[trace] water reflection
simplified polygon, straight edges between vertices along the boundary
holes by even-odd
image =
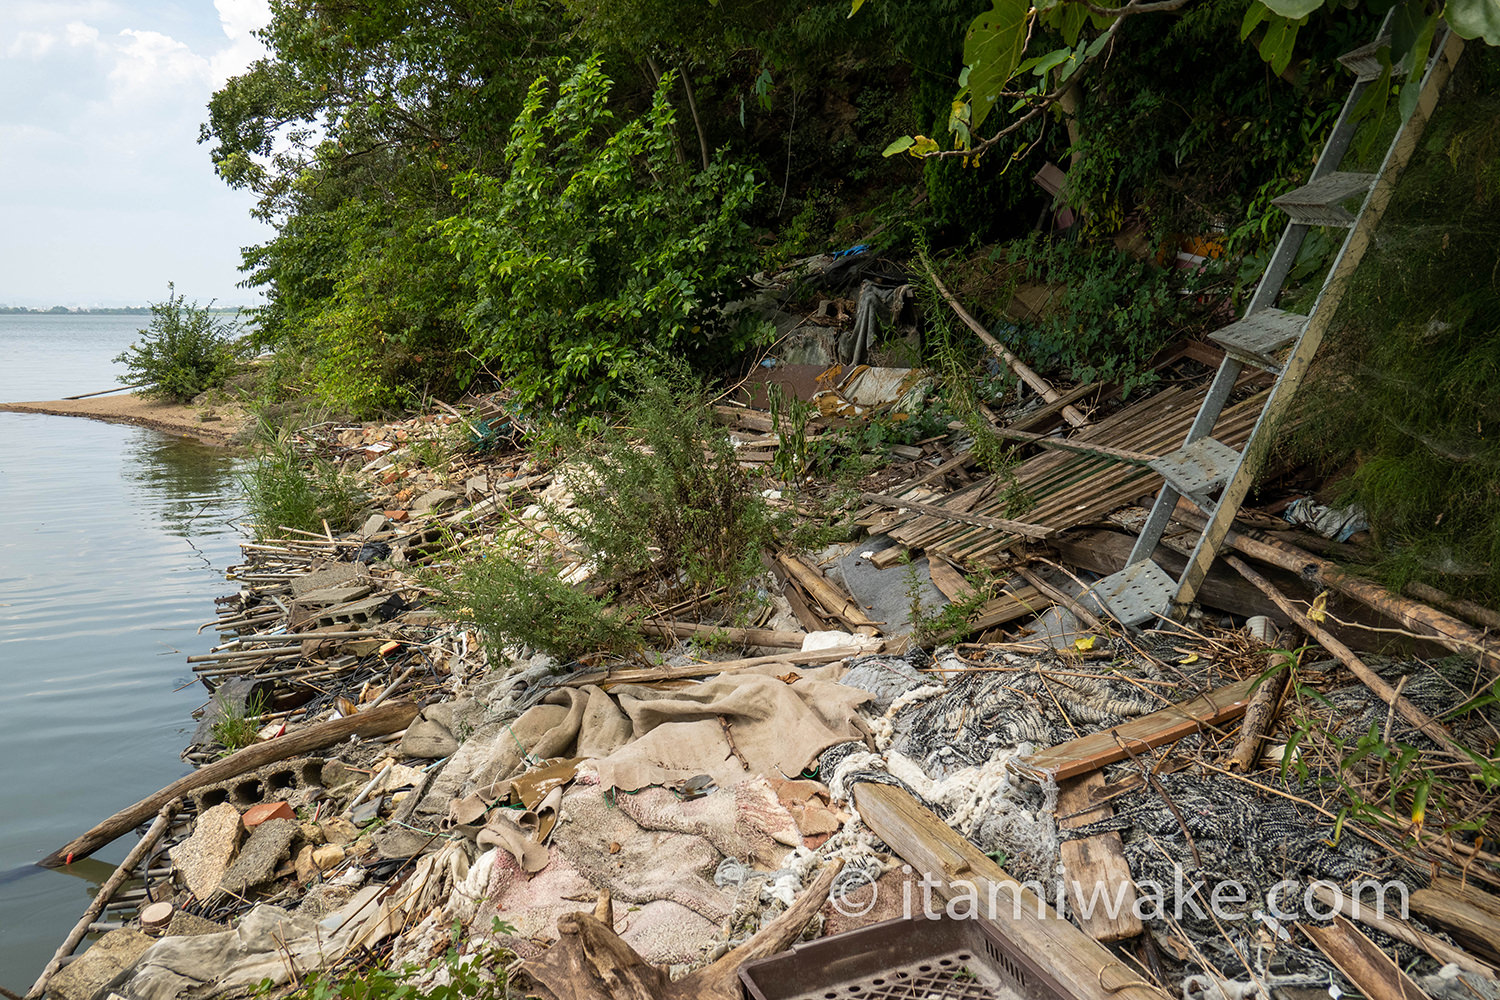
[[[145,494],[145,505],[159,514],[162,529],[173,536],[189,540],[207,533],[218,534],[225,530],[225,498],[237,496],[243,460],[234,450],[152,433],[132,437],[124,450],[122,472],[126,479],[140,487]]]

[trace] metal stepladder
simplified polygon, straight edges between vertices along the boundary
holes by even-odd
[[[1441,23],[1433,39],[1432,58],[1407,86],[1420,85],[1416,108],[1397,130],[1376,174],[1338,171],[1358,127],[1354,111],[1366,89],[1382,76],[1375,52],[1387,41],[1384,24],[1373,42],[1339,58],[1357,77],[1307,184],[1272,201],[1290,217],[1266,271],[1248,303],[1243,318],[1209,335],[1226,353],[1180,448],[1149,463],[1165,479],[1125,567],[1095,583],[1089,592],[1121,623],[1131,627],[1156,618],[1181,618],[1195,598],[1272,446],[1276,429],[1286,415],[1362,259],[1461,52],[1464,42]],[[1303,317],[1274,307],[1307,233],[1315,226],[1337,226],[1348,230],[1310,313]],[[1210,437],[1246,364],[1268,370],[1276,379],[1242,452]],[[1180,579],[1175,580],[1151,558],[1183,496],[1209,515]],[[1362,195],[1359,209],[1351,214],[1347,205]],[[1290,345],[1284,364],[1277,356]],[[1223,487],[1216,503],[1211,492]]]

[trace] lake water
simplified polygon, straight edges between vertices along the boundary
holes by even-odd
[[[135,842],[129,835],[63,872],[26,867],[119,809],[158,790],[191,769],[178,758],[194,725],[190,714],[209,697],[183,660],[187,654],[207,651],[218,636],[195,629],[215,616],[214,597],[233,591],[223,573],[237,558],[235,454],[141,428],[75,418],[0,412],[0,640],[0,985],[24,994],[87,905],[90,893]],[[149,316],[0,315],[0,401],[49,399],[110,388],[123,368],[111,363]]]

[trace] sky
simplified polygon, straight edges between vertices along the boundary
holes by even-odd
[[[260,301],[258,291],[239,288],[240,248],[265,241],[272,231],[250,217],[253,195],[228,188],[214,173],[207,146],[196,141],[212,91],[265,53],[251,32],[270,21],[269,0],[0,0],[0,305],[36,307],[141,305],[166,298],[168,281],[189,300],[246,306]]]

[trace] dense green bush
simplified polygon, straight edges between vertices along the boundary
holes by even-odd
[[[559,579],[559,567],[546,557],[536,561],[502,551],[491,551],[482,558],[464,565],[455,573],[435,573],[424,580],[437,594],[434,604],[459,620],[476,626],[485,637],[492,663],[501,663],[507,646],[544,652],[564,662],[595,652],[624,653],[641,643],[641,633],[630,624],[630,611],[593,596]]]
[[[556,88],[546,76],[534,82],[505,152],[506,172],[499,177],[470,172],[454,185],[469,200],[465,211],[442,225],[478,296],[465,317],[473,350],[527,402],[582,411],[608,402],[615,379],[638,363],[647,347],[682,354],[707,349],[715,335],[713,310],[755,260],[744,215],[757,188],[751,170],[716,158],[706,170],[694,170],[676,157],[675,113],[668,99],[673,74],[665,74],[644,116],[619,122],[610,107],[611,82],[596,57],[576,66]]]
[[[522,532],[463,568],[450,582],[435,574],[429,581],[446,609],[483,630],[495,655],[508,645],[530,647],[567,659],[593,651],[624,652],[640,644],[643,635],[631,624],[639,606],[670,604],[685,596],[704,597],[723,586],[721,604],[734,606],[746,581],[760,570],[759,551],[769,540],[773,517],[738,465],[732,445],[706,405],[701,386],[674,367],[676,374],[642,377],[633,371],[628,377],[631,401],[623,424],[587,441],[567,426],[560,431],[571,459],[557,472],[573,495],[568,508],[547,507],[549,522],[573,537],[575,548],[591,562],[594,571],[586,592],[559,579],[559,555],[534,533]]]
[[[127,365],[127,373],[118,377],[124,384],[143,384],[147,395],[180,403],[188,401],[208,389],[222,387],[234,373],[237,356],[233,323],[211,312],[211,305],[201,308],[196,301],[187,305],[184,296],[175,294],[175,286],[169,283],[169,297],[151,305],[152,320],[141,332],[141,340],[132,344],[112,360]]]
[[[702,387],[678,370],[674,375],[629,378],[630,398],[623,427],[611,428],[592,441],[579,442],[575,461],[560,473],[573,493],[574,512],[558,512],[559,519],[580,539],[597,566],[600,577],[616,586],[632,581],[658,582],[667,597],[700,596],[722,586],[733,592],[759,569],[759,551],[771,532],[770,514],[760,496],[752,489],[723,428],[716,424]]]
[[[1112,381],[1120,383],[1125,393],[1149,383],[1153,377],[1146,366],[1152,357],[1181,331],[1189,321],[1188,301],[1178,293],[1204,280],[1133,258],[1106,241],[1092,246],[1070,240],[1053,240],[1034,235],[997,249],[993,256],[1011,266],[1024,280],[1056,286],[1056,297],[1040,321],[1024,326],[1025,348],[1017,352],[1040,367],[1062,369],[1079,382]]]

